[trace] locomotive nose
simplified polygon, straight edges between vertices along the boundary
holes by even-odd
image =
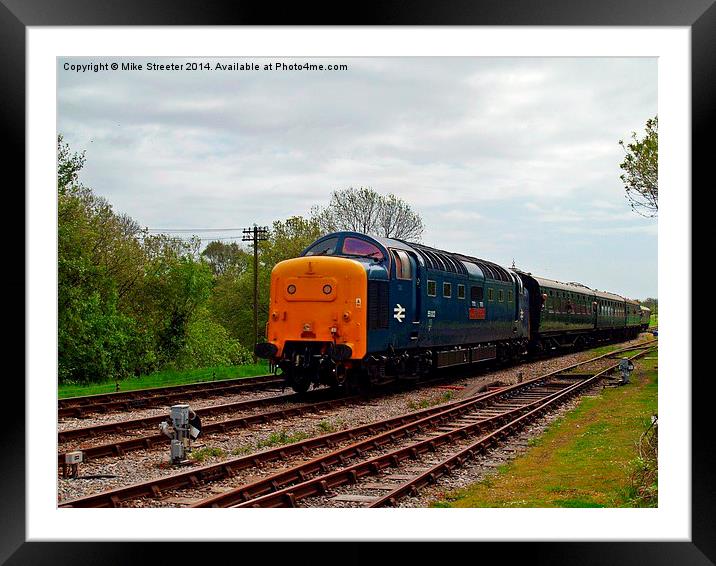
[[[302,344],[323,345],[322,350],[340,353],[339,357],[344,358],[349,351],[351,359],[362,358],[366,350],[366,316],[364,308],[367,290],[367,276],[365,268],[360,262],[348,258],[334,257],[309,256],[287,260],[276,265],[272,273],[269,318],[267,326],[267,340],[274,347],[262,346],[262,353],[272,353],[273,358],[280,357],[288,344],[294,349]]]

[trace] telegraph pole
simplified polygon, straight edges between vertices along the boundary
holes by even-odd
[[[255,347],[258,341],[258,245],[259,241],[264,241],[268,239],[268,227],[258,227],[255,223],[252,228],[243,229],[243,234],[242,241],[248,241],[253,242],[254,259],[253,266],[254,291],[253,298],[253,316],[254,338],[254,347],[252,350],[254,363],[257,363],[257,357],[255,353]]]

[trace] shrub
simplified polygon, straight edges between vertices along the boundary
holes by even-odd
[[[201,367],[225,365],[238,365],[252,363],[253,359],[251,353],[236,340],[231,338],[227,330],[220,324],[210,319],[206,313],[202,311],[188,324],[185,343],[176,360],[177,369],[189,369]]]

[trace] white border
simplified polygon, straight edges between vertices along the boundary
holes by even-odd
[[[682,306],[691,304],[690,265],[690,28],[472,28],[468,27],[400,28],[148,28],[30,28],[27,34],[27,184],[27,276],[29,295],[27,306],[27,540],[170,540],[187,536],[199,540],[690,540],[690,447],[691,329],[689,309]],[[660,353],[660,488],[658,509],[561,509],[277,510],[93,510],[56,508],[55,414],[56,336],[56,154],[56,56],[115,56],[140,56],[567,56],[659,56],[660,185],[662,189],[659,225],[659,285],[662,347]],[[191,530],[178,526],[191,518]]]

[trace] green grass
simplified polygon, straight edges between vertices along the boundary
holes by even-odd
[[[448,390],[443,393],[437,397],[433,397],[416,402],[412,400],[408,401],[407,405],[408,409],[413,410],[417,410],[424,409],[444,403],[446,403],[453,399],[454,395],[454,391]]]
[[[656,313],[650,315],[649,328],[657,327],[658,325],[658,313]]]
[[[219,366],[188,370],[164,370],[150,374],[126,379],[119,382],[119,391],[127,391],[200,382],[268,374],[268,365],[264,363],[254,365],[230,366]],[[82,385],[60,385],[58,391],[58,398],[109,393],[116,391],[116,382],[107,382],[98,384]]]
[[[285,445],[301,441],[311,437],[308,433],[302,431],[298,431],[294,433],[290,433],[285,430],[272,432],[269,436],[258,441],[257,446],[258,449]]]
[[[643,464],[638,458],[637,443],[641,435],[649,426],[651,415],[657,413],[657,361],[655,353],[650,360],[637,360],[631,385],[605,389],[596,396],[583,398],[576,408],[552,423],[543,435],[530,441],[528,451],[483,480],[466,488],[446,493],[434,507],[628,507],[657,505],[655,476],[648,476],[649,486],[640,486]],[[636,493],[646,492],[654,497],[635,497]]]
[[[318,423],[317,427],[321,433],[331,433],[336,431],[336,428],[334,424],[327,420],[323,420]]]
[[[190,458],[198,462],[202,462],[208,458],[213,457],[222,457],[225,455],[225,451],[223,449],[216,447],[206,447],[201,449],[195,450],[190,453]]]

